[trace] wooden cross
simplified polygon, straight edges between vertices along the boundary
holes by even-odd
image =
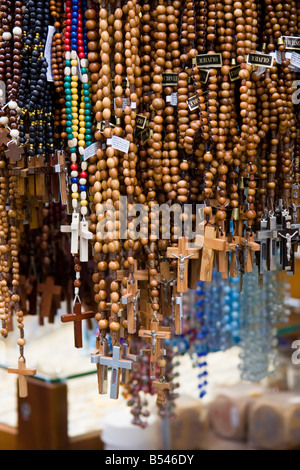
[[[74,256],[78,254],[79,246],[79,214],[75,212],[73,212],[71,225],[61,226],[61,232],[66,233],[71,233],[71,252]]]
[[[54,282],[54,278],[49,276],[48,278],[47,276],[46,282],[42,284],[38,284],[37,289],[38,292],[43,294],[42,297],[40,307],[40,312],[42,317],[46,318],[50,318],[51,309],[53,300],[53,297],[56,296],[60,297],[62,289],[61,286],[56,286]]]
[[[221,252],[225,253],[227,244],[225,239],[221,239],[217,238],[217,228],[212,222],[206,223],[204,235],[196,235],[195,239],[194,244],[200,248],[202,248],[202,254],[200,274],[200,281],[207,282],[211,282],[215,259],[215,252]]]
[[[129,334],[134,334],[136,331],[136,326],[138,310],[138,301],[140,296],[140,292],[138,288],[138,284],[137,280],[133,279],[129,279],[127,282],[127,294],[123,295],[121,299],[121,303],[127,306],[127,329]]]
[[[148,281],[149,277],[149,274],[147,269],[143,270],[139,270],[138,267],[138,262],[135,258],[133,265],[133,269],[131,273],[131,270],[118,270],[117,273],[117,280],[121,281],[126,277],[130,276],[136,281]]]
[[[93,311],[82,312],[82,306],[81,302],[75,302],[73,308],[73,313],[68,314],[60,316],[63,323],[74,322],[74,340],[76,348],[83,348],[82,333],[82,321],[85,320],[94,318],[95,314]]]
[[[291,226],[291,216],[284,216],[283,219],[282,228],[277,231],[278,235],[280,238],[280,260],[283,268],[286,273],[290,275],[294,273],[294,261],[295,257],[294,246],[296,244],[298,245],[300,241],[300,229],[298,225]]]
[[[222,278],[224,279],[228,279],[229,277],[229,254],[230,250],[229,243],[228,243],[226,231],[225,224],[223,223],[219,230],[218,237],[218,239],[222,240],[226,242],[226,245],[225,250],[221,250],[217,252],[217,266],[218,272],[222,274]]]
[[[178,292],[188,292],[188,265],[190,259],[195,259],[199,258],[199,251],[196,249],[192,249],[188,248],[188,239],[184,237],[178,238],[178,244],[177,248],[171,247],[167,247],[167,258],[174,258],[178,260],[177,277],[177,288]]]
[[[8,145],[8,149],[4,152],[7,158],[8,156],[10,163],[10,164],[14,164],[20,160],[22,155],[24,154],[24,149],[16,144],[15,141],[13,141]]]
[[[161,310],[164,316],[168,316],[172,314],[172,309],[170,300],[171,294],[171,288],[173,283],[176,279],[174,272],[170,272],[170,263],[165,261],[164,261],[159,264],[159,271],[160,271],[158,275],[155,279],[161,284],[160,296],[161,300]]]
[[[50,194],[53,201],[58,202],[60,201],[60,197],[59,178],[59,169],[60,165],[58,163],[58,153],[54,153],[49,155],[51,171],[50,180]]]
[[[277,221],[276,216],[271,215],[267,218],[262,218],[260,225],[260,231],[256,231],[256,241],[260,243],[260,249],[259,266],[260,274],[263,274],[268,271],[275,271],[277,268],[277,240],[278,236],[277,229]]]
[[[0,146],[4,145],[6,146],[11,139],[9,136],[9,132],[7,128],[1,128],[0,131]]]
[[[151,341],[150,356],[150,360],[151,378],[155,378],[155,364],[161,352],[160,343],[160,339],[171,339],[171,332],[169,327],[161,327],[159,330],[159,326],[157,322],[152,321],[150,324],[150,329],[146,330],[142,328],[140,328],[138,335]]]
[[[247,232],[246,237],[244,241],[244,269],[245,273],[252,273],[253,271],[254,253],[260,251],[260,246],[259,244],[255,242],[255,237],[253,233],[249,232]]]
[[[166,395],[167,390],[171,391],[172,389],[172,384],[169,382],[168,382],[156,380],[152,382],[152,388],[156,390],[157,390],[158,394],[157,395],[157,405],[165,406],[167,401],[166,398],[167,393]]]
[[[45,166],[44,157],[40,156],[34,156],[28,158],[27,164],[27,168],[21,170],[21,177],[27,178],[28,184],[28,192],[30,197],[41,197],[45,196],[46,192],[46,183],[45,174],[51,172],[51,167]]]
[[[68,201],[68,195],[67,174],[67,167],[66,162],[65,155],[63,151],[59,151],[57,152],[58,158],[58,164],[54,167],[55,171],[59,176],[60,195],[61,199],[61,204],[63,205],[67,205]]]
[[[88,250],[88,241],[92,239],[93,238],[93,234],[88,229],[88,223],[85,219],[84,220],[80,221],[79,231],[80,247],[79,255],[80,253],[80,261],[83,262],[87,262],[89,261]]]
[[[132,360],[124,359],[120,358],[120,346],[113,346],[112,356],[104,356],[100,357],[100,365],[105,366],[111,367],[112,371],[111,382],[110,394],[110,398],[114,399],[118,399],[119,395],[120,375],[120,371],[123,369],[131,370],[133,364]]]
[[[129,360],[133,362],[136,362],[137,358],[137,356],[129,353],[129,346],[127,343],[123,343],[122,350],[122,356],[121,356],[123,360]],[[121,376],[121,383],[126,383],[128,382],[128,378],[129,370],[125,369],[122,369]]]
[[[14,165],[12,169],[12,174],[16,176],[17,176],[17,182],[18,192],[21,196],[25,196],[26,190],[25,180],[21,175],[22,171],[24,170],[25,164],[25,156],[21,157],[19,161],[17,161]]]
[[[245,238],[243,237],[244,225],[244,221],[245,220],[241,219],[235,222],[235,231],[229,243],[229,248],[231,253],[230,262],[230,277],[238,277],[240,273],[240,261],[243,261],[241,255],[245,245]]]
[[[36,375],[36,369],[32,369],[26,368],[26,363],[25,359],[22,355],[18,361],[18,368],[8,368],[8,373],[13,374],[15,374],[19,375],[19,397],[24,398],[28,396],[27,378],[25,377],[29,376],[33,376]]]
[[[105,356],[107,357],[109,353],[108,345],[108,341],[106,340],[97,340],[96,350],[91,356],[91,363],[96,364],[97,370],[98,386],[98,390],[99,394],[106,394],[108,390],[108,367],[100,364],[101,357]]]

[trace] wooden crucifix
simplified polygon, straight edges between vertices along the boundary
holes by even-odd
[[[111,367],[111,379],[110,398],[114,399],[118,399],[119,395],[120,376],[120,372],[123,368],[129,370],[132,369],[133,360],[123,359],[120,356],[121,350],[120,346],[113,346],[112,356],[100,356],[100,365],[105,366]]]
[[[225,250],[221,250],[217,252],[217,269],[219,273],[221,273],[223,279],[228,279],[229,277],[229,255],[230,249],[229,244],[227,238],[226,227],[224,221],[218,231],[218,239],[226,242]]]
[[[136,281],[148,281],[149,277],[149,274],[147,269],[138,269],[138,262],[135,258],[133,265],[133,269],[123,270],[118,270],[117,273],[117,279],[118,281],[122,281],[125,277],[131,277]]]
[[[18,361],[18,368],[8,368],[8,373],[12,374],[16,374],[19,375],[19,397],[24,398],[28,396],[27,377],[28,376],[32,376],[36,375],[36,369],[32,369],[26,368],[26,363],[25,359],[22,355]]]
[[[58,152],[49,155],[49,162],[52,172],[51,170],[49,189],[50,194],[52,201],[59,202],[60,200],[60,193],[59,176],[60,166],[58,163]]]
[[[246,236],[246,237],[243,244],[244,244],[244,272],[247,273],[252,273],[253,271],[254,255],[255,252],[259,252],[260,250],[260,246],[259,244],[255,242],[255,237],[254,233],[248,232],[247,231]]]
[[[194,243],[197,247],[202,248],[202,255],[201,262],[200,277],[199,281],[207,282],[211,282],[215,259],[215,252],[226,252],[227,243],[225,239],[217,238],[217,234],[218,234],[216,226],[212,222],[208,222],[205,226],[205,230],[204,235],[196,235]]]
[[[74,212],[73,211],[71,225],[65,225],[61,226],[61,232],[66,233],[70,233],[71,235],[71,253],[72,255],[76,255],[78,254],[79,246],[79,223],[80,225],[79,217],[80,217],[78,213]]]
[[[108,357],[109,353],[108,341],[105,339],[103,340],[97,339],[96,346],[96,350],[91,356],[91,363],[96,364],[97,370],[98,386],[98,390],[99,394],[106,394],[108,390],[108,367],[105,365],[101,365],[100,360],[102,356]]]
[[[129,334],[135,334],[136,330],[137,317],[139,308],[138,301],[139,303],[140,292],[138,288],[138,284],[137,280],[133,279],[128,279],[127,284],[127,293],[121,297],[121,303],[127,306],[127,329]]]
[[[152,321],[150,325],[150,329],[148,330],[141,328],[138,333],[139,337],[145,338],[151,342],[150,353],[150,362],[151,378],[155,378],[155,365],[161,352],[160,341],[164,339],[171,339],[171,331],[169,327],[159,327],[158,322]]]
[[[178,247],[167,247],[167,258],[174,258],[178,260],[177,277],[177,288],[178,292],[183,292],[183,293],[188,291],[188,267],[190,259],[195,259],[199,258],[199,249],[192,249],[188,247],[189,240],[185,237],[178,238]]]
[[[17,181],[18,193],[23,197],[26,193],[26,188],[25,181],[24,177],[20,176],[25,167],[25,157],[21,156],[20,160],[15,163],[12,167],[12,171],[11,169],[13,175],[17,176]]]
[[[68,314],[60,316],[63,323],[74,322],[74,342],[76,348],[83,348],[82,331],[82,321],[94,318],[95,312],[92,311],[82,312],[82,306],[81,302],[75,302],[73,306],[73,313]]]
[[[157,400],[156,402],[158,406],[165,406],[167,402],[167,390],[171,391],[172,389],[172,384],[169,382],[157,380],[156,380],[152,382],[152,388],[156,390],[157,390]]]
[[[40,314],[41,318],[50,318],[53,299],[53,297],[60,297],[62,290],[61,286],[55,285],[53,276],[48,276],[45,283],[39,283],[37,287],[37,292],[41,293],[42,295],[40,306]]]
[[[171,299],[172,293],[172,288],[173,284],[176,280],[176,275],[170,269],[170,262],[164,261],[159,264],[159,274],[155,278],[159,283],[161,287],[160,294],[161,305],[161,309],[163,316],[170,316],[172,313]]]
[[[67,166],[66,162],[65,153],[62,151],[58,151],[57,154],[58,161],[57,165],[54,166],[55,173],[59,175],[59,182],[60,192],[61,204],[63,205],[67,205],[68,201],[68,194],[67,173]]]

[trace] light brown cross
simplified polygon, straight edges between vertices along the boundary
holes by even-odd
[[[7,128],[1,128],[0,131],[0,145],[7,145],[10,140],[11,140],[9,136],[9,132]]]
[[[141,328],[138,333],[139,337],[146,338],[151,343],[150,352],[150,358],[151,378],[155,377],[155,364],[157,361],[160,354],[161,354],[160,341],[164,339],[171,339],[171,331],[169,327],[159,327],[158,322],[152,321],[150,324],[150,329],[148,330]]]
[[[221,239],[217,238],[217,228],[212,222],[208,222],[205,227],[204,235],[197,235],[195,238],[194,244],[200,248],[202,247],[202,257],[201,262],[200,277],[199,281],[207,282],[211,282],[215,259],[216,252],[226,252],[226,240]]]
[[[140,292],[138,288],[138,281],[134,279],[128,279],[127,284],[127,293],[121,297],[121,303],[127,305],[127,329],[129,334],[134,334],[136,331],[136,326],[137,318],[139,307],[138,303],[139,301]]]
[[[245,259],[245,264],[244,269],[246,273],[253,273],[254,254],[255,252],[259,252],[260,250],[260,246],[259,244],[255,242],[255,237],[253,233],[247,232],[246,237],[244,241]]]
[[[139,270],[138,267],[138,261],[134,260],[132,273],[131,270],[118,270],[117,273],[117,279],[118,281],[122,281],[125,277],[129,277],[129,271],[132,278],[136,281],[148,281],[149,276],[148,271],[147,269],[143,270]]]
[[[42,284],[38,284],[37,289],[38,293],[42,293],[42,297],[40,307],[41,316],[46,318],[50,318],[51,308],[54,295],[55,296],[60,296],[62,290],[61,286],[56,286],[54,283],[54,278],[49,276],[48,278],[47,276],[46,282]]]
[[[158,394],[157,395],[157,405],[161,405],[162,406],[166,405],[166,394],[167,390],[172,390],[172,384],[169,382],[167,382],[159,381],[156,380],[152,382],[152,388],[156,390],[157,390]]]
[[[19,397],[24,398],[28,396],[27,378],[25,377],[29,376],[33,376],[36,375],[36,369],[32,369],[26,368],[26,363],[25,359],[22,355],[18,361],[18,368],[8,368],[8,373],[13,374],[15,374],[19,375]]]
[[[188,265],[190,259],[199,259],[199,250],[197,249],[188,248],[188,244],[189,242],[187,238],[183,237],[178,239],[178,247],[167,247],[167,257],[169,258],[178,259],[177,276],[177,291],[183,293],[188,291]]]
[[[74,340],[76,348],[83,348],[82,331],[82,321],[94,318],[95,312],[92,311],[82,312],[82,306],[81,302],[75,302],[73,309],[73,313],[68,314],[60,316],[63,323],[74,322]]]

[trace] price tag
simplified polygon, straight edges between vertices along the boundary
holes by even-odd
[[[96,155],[97,151],[99,148],[99,144],[100,143],[96,142],[92,144],[84,150],[84,161],[88,160],[91,157],[95,155]]]
[[[128,140],[121,138],[117,136],[113,136],[111,140],[112,140],[112,147],[116,150],[118,150],[126,154],[128,153],[129,149],[130,142]]]

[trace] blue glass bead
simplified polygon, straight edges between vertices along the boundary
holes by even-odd
[[[79,185],[79,190],[82,191],[86,191],[86,186],[84,185]]]
[[[72,179],[71,177],[71,182],[75,184],[78,183],[78,178],[77,177],[73,177]]]

